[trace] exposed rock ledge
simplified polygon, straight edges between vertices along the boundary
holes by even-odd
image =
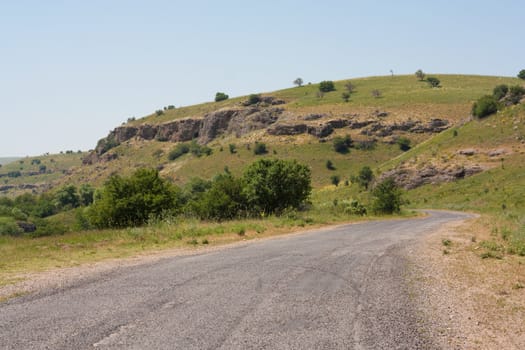
[[[452,166],[442,168],[432,165],[428,165],[421,169],[404,168],[404,167],[399,168],[385,172],[380,176],[379,181],[390,177],[393,178],[397,185],[406,189],[413,189],[426,184],[437,184],[445,182],[450,182],[477,174],[485,170],[478,165]]]

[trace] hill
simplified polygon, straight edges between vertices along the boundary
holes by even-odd
[[[193,106],[170,109],[166,108],[137,120],[133,120],[116,128],[105,138],[99,141],[94,151],[84,159],[84,165],[64,180],[100,184],[113,172],[128,173],[137,167],[159,167],[163,175],[182,185],[196,174],[209,179],[227,166],[234,173],[239,173],[244,166],[258,157],[252,152],[256,141],[266,143],[269,152],[266,156],[282,158],[294,158],[311,166],[315,187],[329,185],[334,171],[324,167],[329,159],[335,164],[337,176],[346,179],[363,165],[377,166],[402,153],[395,141],[400,137],[407,137],[414,145],[424,141],[444,130],[469,120],[471,104],[480,96],[491,92],[496,84],[516,84],[518,79],[478,76],[440,75],[441,88],[434,88],[412,76],[376,77],[350,80],[353,88],[349,102],[344,102],[341,96],[349,80],[335,82],[335,91],[319,94],[318,83],[262,94],[260,102],[248,105],[248,96]],[[193,141],[211,148],[212,155],[199,157],[188,154],[170,162],[169,155],[176,143]],[[335,137],[349,135],[360,147],[347,154],[334,153],[332,143]],[[379,97],[374,97],[372,91],[379,91]],[[236,150],[230,153],[230,147]]]

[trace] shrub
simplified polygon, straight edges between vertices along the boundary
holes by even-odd
[[[180,194],[178,188],[168,182],[160,177],[157,169],[139,169],[134,174],[129,177],[121,177],[117,175],[111,176],[90,208],[88,215],[90,222],[93,226],[101,228],[106,227],[119,227],[136,226],[145,224],[150,217],[158,217],[167,212],[172,212],[180,207]]]
[[[229,152],[232,154],[236,153],[236,145],[234,144],[229,144]]]
[[[499,106],[498,102],[494,96],[486,95],[477,100],[473,105],[472,110],[472,115],[479,118],[483,118],[489,115],[494,113],[498,111]]]
[[[335,86],[333,81],[321,81],[319,85],[319,91],[326,93],[327,92],[335,91]]]
[[[303,83],[303,79],[299,77],[293,81],[293,84],[297,85],[297,87],[301,87]]]
[[[508,98],[507,98],[510,103],[514,104],[518,104],[521,100],[525,94],[525,88],[521,86],[517,85],[513,86],[512,85],[509,89]]]
[[[493,90],[493,95],[497,100],[501,100],[504,96],[505,97],[509,90],[507,85],[503,84],[496,86]]]
[[[217,92],[215,96],[215,102],[218,102],[223,101],[228,99],[229,97],[228,95],[222,92]]]
[[[245,206],[245,200],[242,194],[242,185],[241,181],[230,174],[224,174],[218,176],[212,181],[211,186],[207,191],[202,194],[198,200],[190,204],[190,210],[202,219],[213,220],[225,220],[232,219],[240,215]]]
[[[261,212],[266,214],[279,213],[283,210],[289,207],[298,208],[307,200],[311,192],[311,170],[306,166],[294,161],[275,159],[260,159],[247,167],[243,174],[243,193],[247,202],[248,208],[254,213],[260,214]]]
[[[427,80],[428,84],[433,88],[441,86],[440,85],[440,80],[438,78],[434,77],[428,77]]]
[[[350,147],[352,147],[353,143],[352,138],[348,135],[344,136],[346,137],[335,137],[333,140],[333,146],[335,151],[339,153],[344,153],[342,154],[348,153]]]
[[[21,229],[13,218],[4,217],[0,217],[0,236],[4,235],[15,236],[21,235],[24,231]]]
[[[350,93],[348,92],[343,92],[342,95],[342,99],[346,102],[348,102],[350,98]]]
[[[358,201],[354,199],[350,199],[352,200],[344,200],[340,202],[340,206],[342,207],[345,214],[356,215],[362,216],[367,214],[367,210],[365,206]]]
[[[201,157],[203,155],[207,155],[207,156],[211,155],[212,151],[213,150],[209,147],[205,145],[199,145],[196,141],[192,141],[189,146],[189,152],[197,157]]]
[[[186,144],[184,143],[180,143],[182,144],[178,144],[173,150],[169,152],[168,157],[169,160],[172,161],[176,159],[189,152],[190,151],[190,147]]]
[[[261,100],[261,98],[259,94],[251,94],[250,96],[249,94],[248,101],[245,103],[248,105],[253,105],[259,103]]]
[[[115,136],[109,136],[107,137],[99,140],[97,144],[96,149],[98,150],[100,149],[101,154],[105,153],[111,149],[116,147],[119,146],[119,142],[113,137]]]
[[[336,169],[331,160],[327,160],[326,163],[326,168],[329,170],[334,170]]]
[[[401,137],[397,139],[396,142],[401,150],[403,151],[407,151],[410,150],[411,146],[411,140],[405,137]]]
[[[164,114],[164,111],[159,109],[160,110],[156,110],[155,112],[156,116],[160,116]]]
[[[61,188],[55,193],[54,198],[54,203],[58,209],[70,209],[78,207],[80,204],[80,200],[77,192],[77,188],[73,185],[68,185]]]
[[[339,185],[340,181],[340,177],[337,175],[332,175],[330,178],[331,183],[337,187]]]
[[[517,77],[521,79],[525,80],[525,69],[523,69],[518,73]]]
[[[401,197],[401,192],[395,182],[392,178],[387,178],[381,182],[372,190],[373,202],[372,207],[374,212],[381,214],[389,214],[396,213],[400,212],[400,208],[402,200]]]
[[[266,146],[266,144],[261,142],[255,142],[255,145],[253,151],[255,155],[260,155],[268,153]]]

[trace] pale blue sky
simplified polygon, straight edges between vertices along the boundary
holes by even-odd
[[[391,68],[396,74],[411,74],[420,68],[426,72],[513,76],[525,67],[525,47],[523,43],[524,0],[477,1],[472,0],[440,1],[307,1],[224,1],[100,0],[80,1],[0,0],[0,156],[22,156],[69,150],[89,150],[113,128],[132,116],[140,117],[166,105],[182,106],[212,100],[218,90],[234,96],[275,90],[291,86],[296,76],[312,82],[328,79],[335,80],[374,75],[388,75]]]

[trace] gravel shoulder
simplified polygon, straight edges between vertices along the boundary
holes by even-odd
[[[483,239],[485,234],[482,228],[477,227],[476,218],[463,222],[455,222],[444,225],[437,231],[421,239],[406,252],[410,263],[410,274],[409,278],[413,296],[420,314],[427,322],[427,327],[436,344],[445,349],[525,349],[525,288],[520,287],[525,284],[525,268],[523,258],[507,256],[500,260],[494,259],[481,259],[476,250],[476,241]],[[451,241],[451,245],[446,247],[442,244],[445,239]]]

